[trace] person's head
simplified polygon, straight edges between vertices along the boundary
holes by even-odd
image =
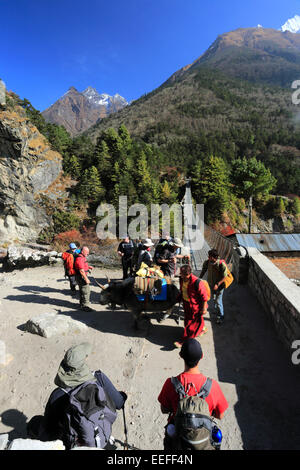
[[[180,276],[183,281],[186,282],[190,279],[192,273],[191,266],[189,265],[182,265],[180,269]]]
[[[129,243],[129,239],[130,241],[128,234],[127,236],[123,238],[123,242],[128,243]]]
[[[169,232],[162,232],[162,234],[161,238],[165,240],[169,240],[171,239],[170,234]]]
[[[151,239],[147,238],[146,239],[142,241],[142,244],[144,248],[148,251],[150,250],[153,245],[154,247],[154,244]]]
[[[181,240],[180,239],[175,237],[173,241],[173,244],[175,248],[183,248],[184,246]]]
[[[93,380],[94,377],[89,368],[86,362],[87,357],[91,352],[92,347],[89,343],[83,342],[68,349],[65,354],[63,359],[60,364],[57,374],[54,381],[56,385],[61,387],[68,386],[72,387],[84,382],[88,380]]]
[[[188,368],[192,368],[196,367],[200,360],[202,359],[203,355],[202,349],[200,344],[197,340],[192,338],[187,338],[189,339],[185,340],[181,348],[180,355],[180,356],[184,361],[186,365]]]
[[[219,256],[219,254],[217,250],[215,249],[211,249],[213,250],[209,250],[208,255],[208,259],[211,264],[215,264]]]
[[[75,243],[70,243],[69,246],[69,248],[73,251],[77,249],[77,247]]]
[[[85,257],[89,255],[89,248],[87,246],[83,246],[85,247],[82,247],[81,252]]]

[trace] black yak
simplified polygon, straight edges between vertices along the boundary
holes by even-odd
[[[128,278],[122,281],[116,280],[110,281],[105,285],[98,284],[102,290],[100,294],[100,304],[105,305],[109,304],[113,306],[117,305],[124,306],[132,312],[134,319],[134,326],[138,329],[141,322],[143,312],[156,312],[161,313],[166,312],[165,318],[166,317],[172,314],[172,309],[176,303],[179,296],[179,289],[173,284],[167,284],[167,300],[152,300],[150,296],[146,296],[144,301],[139,301],[134,291],[134,278]]]

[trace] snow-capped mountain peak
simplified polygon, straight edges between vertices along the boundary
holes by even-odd
[[[119,101],[124,107],[127,103],[128,104],[125,98],[124,98],[118,94],[113,95],[115,96],[110,96],[109,94],[105,93],[99,94],[97,90],[94,88],[89,86],[89,87],[85,89],[82,93],[90,102],[92,106],[98,107],[99,106],[104,106],[108,108],[110,108],[112,102]]]
[[[299,15],[295,15],[294,17],[287,20],[285,24],[281,27],[281,31],[288,31],[293,33],[297,33],[300,32],[300,17]]]

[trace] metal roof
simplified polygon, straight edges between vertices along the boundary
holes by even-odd
[[[237,232],[236,236],[237,242],[241,245],[247,247],[253,247],[257,248],[261,252],[281,252],[300,251],[300,233],[288,234],[273,234],[269,233],[247,234],[238,234]]]

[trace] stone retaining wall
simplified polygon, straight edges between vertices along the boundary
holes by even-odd
[[[272,319],[280,339],[290,351],[295,340],[300,340],[300,288],[292,282],[274,265],[270,259],[263,255],[256,248],[248,248],[249,260],[248,285]]]

